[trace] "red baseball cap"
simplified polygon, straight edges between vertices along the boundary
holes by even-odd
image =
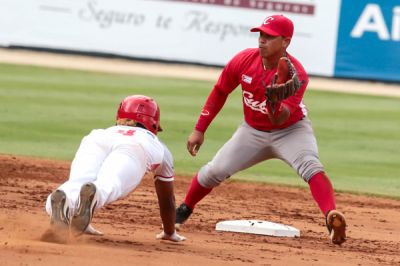
[[[280,36],[292,38],[294,30],[294,26],[292,21],[288,18],[283,15],[273,15],[265,18],[261,26],[253,28],[249,31],[254,32],[262,32],[269,35],[274,36]]]

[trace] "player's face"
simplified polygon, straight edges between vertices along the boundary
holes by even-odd
[[[263,57],[271,57],[275,56],[279,54],[280,55],[285,51],[288,46],[290,42],[290,40],[291,39],[280,36],[274,36],[266,34],[267,33],[260,32],[259,41],[259,47],[260,55]]]

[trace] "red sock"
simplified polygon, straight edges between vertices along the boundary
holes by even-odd
[[[184,203],[193,210],[196,204],[208,194],[212,191],[212,188],[206,188],[200,185],[197,179],[198,179],[197,174],[196,174],[193,179],[185,198]]]
[[[313,176],[308,183],[313,197],[316,202],[324,215],[326,215],[328,211],[336,209],[336,204],[334,192],[332,185],[327,175],[323,172],[319,172]]]

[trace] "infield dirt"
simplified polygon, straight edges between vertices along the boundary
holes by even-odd
[[[93,223],[96,228],[104,232],[104,236],[83,236],[63,244],[42,241],[41,237],[49,226],[49,219],[45,213],[44,206],[47,195],[68,177],[70,162],[55,161],[0,154],[0,265],[58,265],[207,265],[386,265],[400,265],[400,240],[399,235],[400,213],[400,201],[375,197],[370,197],[341,193],[337,193],[337,204],[347,217],[348,227],[348,241],[341,246],[336,246],[329,243],[323,217],[314,203],[308,190],[304,189],[229,181],[218,187],[198,205],[190,219],[180,233],[189,239],[181,244],[156,240],[155,235],[161,231],[158,205],[152,179],[148,177],[144,178],[137,190],[124,199],[111,204],[96,212]],[[301,230],[301,238],[283,238],[215,231],[215,224],[219,221],[229,219],[256,219],[288,224]],[[191,178],[177,176],[175,182],[177,203],[181,203]]]

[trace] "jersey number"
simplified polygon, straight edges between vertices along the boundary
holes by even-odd
[[[123,134],[121,135],[128,136],[133,136],[135,132],[135,130],[119,130],[115,133]]]

